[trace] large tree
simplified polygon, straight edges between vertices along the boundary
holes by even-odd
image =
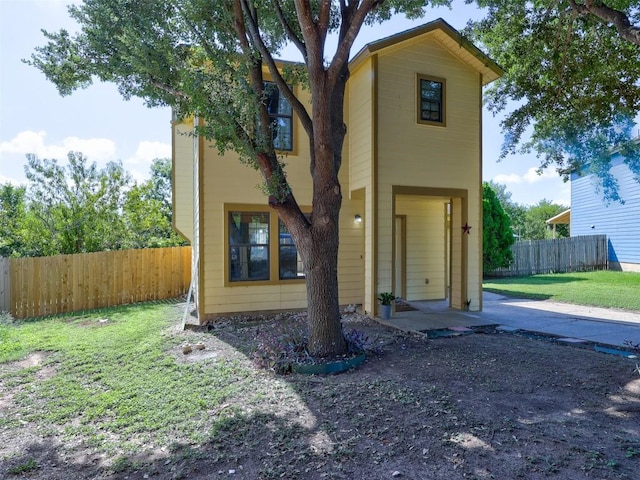
[[[261,172],[269,195],[269,205],[276,211],[291,233],[303,260],[306,275],[310,351],[319,357],[343,353],[346,349],[340,322],[337,273],[338,225],[342,194],[338,178],[346,129],[343,117],[345,89],[349,74],[348,62],[353,44],[363,24],[384,21],[396,12],[419,18],[429,4],[449,4],[448,0],[181,0],[159,2],[148,0],[86,0],[82,5],[69,7],[70,15],[80,24],[81,32],[72,36],[66,31],[45,34],[50,42],[32,56],[31,62],[56,84],[62,95],[89,85],[94,77],[116,83],[124,97],[137,96],[144,98],[149,105],[171,105],[179,117],[196,116],[202,121],[198,134],[213,141],[221,152],[233,150],[247,163]],[[308,218],[301,211],[286,177],[284,166],[274,146],[274,137],[265,99],[265,71],[292,107],[309,139],[310,151],[309,168],[313,184],[312,215]],[[280,68],[275,58],[286,44],[295,45],[303,59],[300,65],[289,64]],[[303,82],[311,95],[311,105],[306,105],[297,98],[292,86]],[[331,33],[338,38],[335,50],[329,53],[325,43]]]
[[[640,146],[632,140],[634,121],[640,110],[640,2],[628,0],[477,0],[478,5],[487,8],[487,17],[470,25],[469,32],[505,70],[506,74],[489,88],[487,98],[489,108],[494,112],[509,110],[502,124],[505,137],[502,156],[520,151],[537,153],[541,159],[541,169],[555,165],[559,173],[566,178],[571,171],[582,171],[586,168],[599,175],[604,195],[610,199],[619,200],[617,183],[608,170],[612,148],[621,151],[633,173],[640,174]]]
[[[516,239],[520,238],[524,231],[524,223],[525,215],[527,211],[527,207],[512,200],[512,193],[507,190],[507,186],[490,180],[491,181],[485,182],[495,193],[502,208],[509,218],[512,231]]]
[[[164,247],[187,244],[185,240],[179,236],[172,226],[172,192],[171,159],[154,159],[150,169],[151,177],[143,183],[133,185],[126,193],[122,210],[122,214],[126,229],[126,234],[123,239],[123,248],[135,248]]]
[[[130,178],[119,163],[111,162],[103,169],[98,169],[96,163],[89,163],[87,158],[79,152],[69,152],[67,156],[68,163],[62,167],[56,159],[41,159],[35,155],[28,153],[25,174],[29,182],[27,191],[28,205],[27,213],[28,223],[23,226],[27,237],[24,253],[30,256],[40,256],[92,252],[122,248],[124,238],[126,234],[121,215],[125,193],[130,184]]]
[[[499,268],[504,267],[508,267],[513,260],[513,256],[511,247],[515,241],[508,215],[504,211],[496,193],[493,188],[489,183],[483,182],[483,269],[485,276]]]
[[[24,244],[24,235],[22,227],[26,214],[26,188],[23,186],[15,186],[9,183],[0,185],[0,257],[4,257],[19,256]]]
[[[535,205],[530,206],[525,213],[524,224],[524,228],[522,235],[522,240],[536,240],[549,239],[553,238],[553,233],[545,221],[565,211],[567,207],[563,205],[556,204],[546,199],[542,199]],[[562,238],[569,237],[569,225],[564,224],[556,225],[556,238]]]

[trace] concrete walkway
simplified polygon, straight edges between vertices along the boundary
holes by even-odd
[[[487,292],[483,293],[483,312],[465,312],[450,310],[446,302],[409,302],[418,311],[397,312],[391,320],[383,323],[405,331],[425,332],[453,328],[497,325],[503,330],[536,332],[558,336],[563,341],[570,343],[589,342],[616,347],[626,347],[625,342],[629,341],[640,345],[640,312],[633,312],[575,305],[554,302],[510,298]]]

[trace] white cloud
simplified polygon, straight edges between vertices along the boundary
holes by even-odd
[[[496,183],[509,185],[514,184],[518,184],[522,183],[522,178],[517,174],[500,174],[495,176],[492,180]]]
[[[67,155],[69,151],[77,151],[85,155],[90,163],[94,162],[102,169],[108,162],[127,158],[123,162],[123,166],[132,176],[136,181],[141,182],[149,178],[150,166],[154,158],[170,158],[172,154],[171,144],[154,141],[140,141],[134,153],[120,151],[113,140],[105,138],[82,138],[71,136],[53,143],[48,143],[46,131],[36,131],[26,130],[19,133],[9,140],[0,142],[0,155],[2,166],[0,179],[1,183],[11,182],[16,184],[24,180],[24,176],[21,172],[26,161],[25,154],[31,153],[36,155],[40,158],[57,159],[61,165],[66,164]]]
[[[103,138],[97,138],[83,139],[76,137],[67,137],[58,143],[46,144],[46,131],[40,131],[36,132],[28,130],[19,133],[11,140],[0,143],[0,154],[15,154],[24,155],[31,152],[41,158],[48,158],[62,160],[66,159],[68,151],[73,151],[82,152],[90,161],[94,161],[99,164],[116,159],[116,145],[112,140]]]
[[[124,167],[133,177],[136,181],[140,182],[149,178],[151,164],[154,159],[159,158],[171,158],[172,154],[172,148],[171,144],[154,141],[141,141],[138,145],[135,154],[124,162]]]
[[[172,149],[170,144],[160,142],[142,141],[138,145],[138,147],[133,157],[129,158],[127,161],[128,164],[137,164],[150,165],[152,161],[157,158],[170,158],[172,154]]]
[[[554,171],[547,169],[540,174],[538,174],[538,169],[533,167],[528,169],[524,175],[514,174],[516,173],[508,174],[501,174],[497,175],[492,179],[496,183],[509,185],[518,184],[531,184],[546,180],[553,180],[558,178],[558,174]]]
[[[530,168],[524,176],[524,181],[527,183],[536,183],[543,180],[550,179],[558,179],[558,173],[553,170],[548,169],[542,170],[544,171],[539,175],[537,168]]]

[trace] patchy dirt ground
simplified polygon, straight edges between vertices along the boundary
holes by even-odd
[[[277,377],[257,369],[251,381],[267,392],[258,407],[242,398],[231,398],[223,407],[240,412],[207,433],[207,441],[197,445],[173,444],[154,452],[142,452],[122,470],[97,461],[91,447],[77,440],[69,445],[63,437],[44,436],[29,423],[0,432],[0,478],[75,479],[179,479],[390,479],[640,479],[640,380],[635,361],[576,347],[500,333],[487,333],[428,340],[420,336],[408,336],[354,316],[346,326],[366,331],[384,350],[380,357],[371,357],[355,371],[324,377],[293,375]],[[174,332],[184,342],[203,342],[206,348],[184,355],[179,346],[167,353],[181,362],[205,362],[213,357],[230,357],[247,363],[256,324],[228,322],[204,333]],[[41,357],[36,356],[19,363],[0,365],[0,372],[39,364]],[[3,415],[11,409],[11,390],[1,392],[0,411]],[[42,468],[17,472],[27,458],[35,459]]]

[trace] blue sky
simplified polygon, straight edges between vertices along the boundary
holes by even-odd
[[[25,153],[34,153],[43,158],[56,158],[63,163],[69,150],[80,151],[100,166],[111,160],[122,160],[125,169],[140,181],[148,176],[150,163],[154,158],[171,156],[171,114],[168,108],[148,109],[140,99],[123,100],[114,85],[98,83],[63,98],[38,70],[21,62],[22,58],[28,58],[36,46],[46,43],[39,29],[54,31],[64,28],[72,31],[76,28],[65,10],[69,0],[0,0],[0,182],[24,183]],[[485,110],[483,143],[484,179],[506,184],[514,201],[524,204],[533,204],[544,198],[569,206],[570,200],[570,186],[562,181],[552,169],[539,176],[535,172],[539,160],[531,156],[511,156],[497,163],[502,138],[498,120]],[[452,11],[447,8],[432,9],[422,21],[413,21],[397,18],[385,24],[363,30],[353,51],[355,53],[367,42],[396,33],[440,17],[460,30],[471,17],[478,18],[479,11],[461,1],[455,1]]]

